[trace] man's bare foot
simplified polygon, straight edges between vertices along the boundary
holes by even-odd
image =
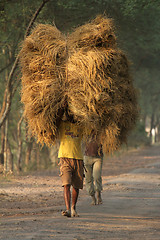
[[[66,210],[61,212],[62,216],[72,217],[71,216],[71,211],[70,210]]]
[[[103,203],[102,199],[101,198],[99,199],[98,197],[97,202],[98,206],[99,205]]]
[[[92,197],[91,195],[92,199],[91,205],[96,205],[96,199],[94,194]]]
[[[75,209],[74,208],[73,206],[71,209],[71,217],[79,217],[79,216]]]
[[[97,192],[97,203],[98,205],[102,204],[102,202],[101,193],[99,192]]]

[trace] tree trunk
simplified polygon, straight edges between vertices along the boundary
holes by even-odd
[[[3,124],[1,128],[1,147],[0,160],[0,164],[3,164],[4,166],[4,152],[5,138],[5,124]]]
[[[151,118],[150,134],[151,143],[154,144],[156,140],[156,131],[155,116],[155,112],[153,112]]]
[[[1,146],[0,161],[0,173],[3,173],[4,171],[4,152],[5,138],[5,125],[3,124],[1,128]]]
[[[58,150],[59,144],[58,143],[56,144],[51,148],[49,150],[49,157],[52,163],[53,168],[54,167],[58,165]]]
[[[31,158],[31,154],[33,145],[33,141],[31,140],[32,141],[28,141],[27,144],[26,149],[25,164],[25,170],[27,170],[28,169]]]
[[[0,163],[4,165],[4,157],[5,143],[5,121],[1,127],[1,148],[0,159]],[[3,114],[6,105],[7,91],[5,90],[4,96],[3,98],[3,102],[0,115],[0,119],[2,116],[2,112]]]
[[[23,116],[22,116],[18,123],[17,130],[18,147],[17,160],[17,172],[20,173],[18,172],[22,171],[22,165],[21,167],[22,159],[22,145],[21,130],[21,124],[23,120]]]
[[[33,142],[32,151],[31,158],[32,168],[34,168],[30,170],[37,170],[38,166],[37,165],[37,146],[35,141]]]
[[[7,155],[8,167],[8,171],[11,173],[13,173],[13,154],[12,154],[10,146],[9,141],[7,141]]]
[[[8,153],[7,149],[8,135],[8,117],[5,122],[5,131],[4,146],[4,174],[6,174],[8,166],[7,165],[7,159],[8,155],[6,154]]]
[[[40,152],[37,144],[36,154],[37,168],[38,171],[40,168]]]
[[[156,117],[155,128],[156,132],[155,130],[155,142],[159,142],[159,117],[156,113]]]
[[[34,158],[32,160],[33,162],[36,166],[36,170],[39,170],[40,168],[40,155],[39,146],[35,141],[34,144],[34,150],[32,158]]]

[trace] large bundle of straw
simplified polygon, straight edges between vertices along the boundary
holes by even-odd
[[[89,131],[93,130],[99,138],[106,153],[110,152],[118,148],[126,139],[129,132],[135,124],[138,114],[136,91],[133,85],[129,70],[129,64],[125,54],[116,46],[116,39],[112,20],[101,16],[94,20],[78,28],[65,40],[64,36],[54,27],[47,25],[39,25],[25,41],[21,53],[21,60],[23,69],[22,88],[22,100],[25,106],[25,114],[28,120],[30,128],[35,136],[37,134],[39,142],[51,143],[56,136],[58,127],[56,119],[60,108],[63,108],[64,100],[67,99],[68,107],[69,112],[74,115],[78,125],[83,128],[84,136],[87,138]]]
[[[124,53],[117,48],[112,20],[101,17],[97,17],[95,20],[75,30],[70,36],[68,42],[70,53],[67,66],[69,86],[68,93],[69,98],[68,100],[70,108],[75,116],[79,119],[86,133],[87,133],[88,129],[93,129],[99,137],[105,152],[111,152],[119,147],[124,141],[125,143],[128,134],[135,124],[138,114],[136,91],[133,85],[129,70],[129,63]]]
[[[24,114],[28,122],[29,129],[35,137],[37,137],[38,142],[49,144],[53,142],[55,137],[57,133],[57,127],[56,123],[59,110],[63,107],[65,95],[64,91],[65,87],[65,78],[66,80],[65,72],[66,50],[66,44],[65,37],[54,27],[49,25],[39,24],[34,30],[31,35],[27,37],[23,44],[20,54],[20,58],[22,67],[22,101],[24,104],[25,109]]]

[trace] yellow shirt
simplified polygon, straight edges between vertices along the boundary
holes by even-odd
[[[81,129],[78,128],[74,123],[66,122],[62,122],[60,126],[60,136],[59,134],[60,140],[60,145],[58,154],[58,158],[64,157],[69,158],[79,159],[83,159],[83,156],[81,146],[82,134]]]

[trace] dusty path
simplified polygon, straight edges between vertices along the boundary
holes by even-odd
[[[105,239],[133,239],[137,240],[142,239],[147,240],[160,239],[160,146],[155,146],[140,150],[131,151],[126,154],[122,153],[112,158],[108,158],[103,167],[103,205],[90,206],[90,199],[86,193],[85,189],[80,192],[80,198],[77,207],[80,217],[78,218],[66,218],[61,216],[60,212],[63,207],[63,194],[60,180],[58,174],[58,169],[51,172],[29,176],[9,178],[5,179],[1,178],[0,189],[0,239],[7,240],[25,240],[32,239],[37,240],[44,239],[66,240]]]

